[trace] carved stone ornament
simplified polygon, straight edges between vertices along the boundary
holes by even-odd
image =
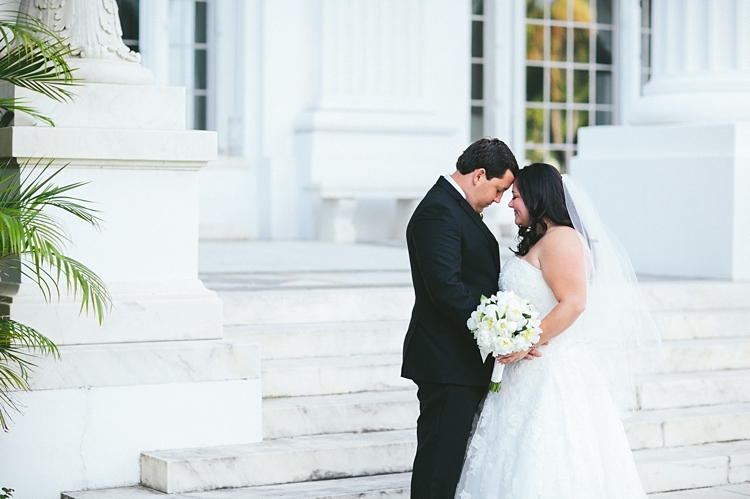
[[[39,19],[66,40],[69,47],[73,48],[72,66],[77,67],[76,76],[90,82],[111,83],[150,83],[152,79],[151,72],[140,65],[141,55],[127,48],[122,39],[122,29],[116,0],[21,0],[19,11]]]

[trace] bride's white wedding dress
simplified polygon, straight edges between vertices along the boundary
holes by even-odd
[[[544,356],[530,360],[523,360],[506,366],[500,392],[488,394],[468,449],[456,495],[460,499],[645,499],[625,433],[617,411],[598,369],[590,356],[578,321],[540,350]],[[557,303],[552,292],[543,279],[541,271],[522,259],[514,257],[506,263],[500,276],[500,290],[513,290],[517,295],[530,300],[542,319]]]

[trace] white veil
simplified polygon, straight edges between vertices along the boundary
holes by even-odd
[[[581,186],[566,174],[563,178],[566,205],[573,224],[592,256],[587,261],[589,280],[587,292],[587,307],[581,318],[583,335],[595,361],[599,368],[617,408],[624,415],[630,414],[637,409],[636,393],[638,386],[636,376],[654,374],[661,366],[664,356],[659,332],[645,304],[629,258],[624,248],[603,223],[593,203]]]

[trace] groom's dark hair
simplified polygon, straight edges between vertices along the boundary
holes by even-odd
[[[478,169],[483,168],[486,173],[487,179],[499,178],[505,175],[506,171],[510,170],[514,176],[518,175],[519,168],[515,157],[507,145],[497,138],[481,138],[470,144],[457,160],[456,167],[461,174],[468,174]]]

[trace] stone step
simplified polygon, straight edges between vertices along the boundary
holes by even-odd
[[[264,397],[284,397],[316,395],[382,390],[411,386],[411,382],[400,378],[401,354],[380,354],[376,355],[362,355],[319,357],[292,359],[271,359],[263,362],[262,376]],[[703,371],[707,380],[715,377],[713,371],[750,369],[750,339],[686,340],[665,342],[666,359],[661,374],[651,379],[642,390],[641,407],[645,409],[676,407],[681,405],[651,405],[669,403],[669,398],[679,397],[685,394],[667,394],[668,400],[649,401],[649,389],[658,386],[657,380],[664,381],[667,374],[691,372],[693,378]],[[704,404],[694,401],[686,400],[683,406]],[[733,391],[733,387],[722,387],[721,392]],[[730,403],[720,398],[716,403]],[[704,397],[711,394],[698,394]],[[738,388],[744,390],[744,384]]]
[[[750,338],[721,338],[719,339],[703,339],[664,341],[665,361],[660,372],[666,373],[687,372],[733,370],[750,369]]]
[[[340,355],[358,355],[388,353],[400,353],[408,325],[408,321],[379,321],[361,322],[350,322],[297,324],[274,324],[230,326],[224,328],[224,337],[229,340],[240,340],[260,343],[262,359],[269,359],[333,356]]]
[[[359,287],[325,288],[264,289],[255,291],[220,291],[219,296],[224,304],[224,325],[230,325],[390,320],[408,320],[413,306],[413,292],[410,286],[363,286]],[[668,281],[645,281],[640,284],[648,307],[652,312],[715,311],[748,310],[750,302],[750,283],[719,281],[691,281],[672,280]],[[291,315],[289,310],[296,310],[300,303],[304,303],[305,314]]]
[[[218,488],[255,486],[318,480],[329,478],[402,472],[410,469],[415,450],[415,433],[412,429],[395,431],[353,434],[349,433],[271,440],[256,444],[142,453],[141,462],[141,480],[144,485],[168,493],[212,490]],[[633,453],[644,488],[649,493],[740,483],[750,481],[750,440],[657,449],[638,450]]]
[[[644,381],[638,394],[639,405],[641,409],[648,410],[710,405],[744,403],[750,402],[750,370],[730,370],[726,371],[683,373],[672,373],[658,374]]]
[[[750,497],[750,483],[744,483],[732,485],[724,485],[713,487],[695,489],[669,492],[649,494],[649,499],[741,499],[745,497]]]
[[[376,431],[414,428],[419,412],[415,389],[379,392],[370,392],[336,395],[266,399],[263,406],[264,438],[278,438],[329,433]],[[623,421],[632,450],[682,446],[713,442],[750,439],[750,403],[743,403],[640,411],[633,416]]]
[[[401,390],[286,398],[272,398],[263,400],[263,429],[264,439],[270,439],[331,433],[366,432],[415,428],[419,410],[415,388]]]
[[[414,300],[411,286],[363,286],[356,287],[267,289],[236,291],[218,291],[224,306],[224,325],[272,324],[293,323],[365,321],[401,321],[409,319]],[[648,280],[640,284],[647,305],[651,311],[657,315],[663,312],[694,312],[681,320],[701,328],[706,324],[710,330],[712,322],[709,318],[701,323],[700,314],[705,311],[711,311],[721,324],[738,325],[734,312],[741,316],[750,308],[750,283],[722,281],[680,280]],[[301,302],[305,304],[303,314],[290,314],[290,310],[297,310]]]
[[[748,309],[750,305],[750,282],[741,282],[706,280],[688,280],[675,279],[671,280],[641,280],[640,285],[646,304],[651,311],[680,310]]]
[[[410,485],[411,473],[395,473],[389,474],[336,479],[253,487],[248,487],[169,495],[144,487],[133,487],[62,493],[61,499],[154,499],[158,497],[174,499],[274,499],[285,497],[297,499],[382,499],[386,497],[390,499],[408,499],[410,494]]]
[[[415,428],[418,415],[418,403],[414,389],[334,395],[265,399],[263,405],[264,439],[335,433],[378,431]],[[750,439],[750,403],[743,403],[683,408],[641,411],[623,421],[632,450],[692,445],[705,443]]]
[[[662,492],[741,483],[750,481],[750,441],[744,440],[734,442],[706,444],[691,446],[641,450],[633,452],[642,483],[647,493]]]
[[[141,454],[141,484],[166,493],[178,493],[226,488],[268,485],[358,476],[405,472],[410,470],[416,449],[416,437],[414,429],[355,434],[349,433],[290,438],[265,441],[255,444],[148,452]]]
[[[668,447],[677,447],[707,443],[740,440],[750,440],[750,403],[723,405],[647,411],[640,411],[623,422],[632,450]]]
[[[262,384],[264,397],[289,397],[389,390],[414,387],[413,382],[400,377],[401,354],[382,354],[380,355],[360,355],[344,357],[314,357],[308,358],[267,360],[262,362]]]
[[[267,290],[252,292],[220,292],[219,296],[223,302],[224,326],[258,324],[289,324],[374,321],[409,321],[414,301],[413,289],[402,285],[401,287],[369,287],[351,288]]]
[[[192,340],[186,341],[65,345],[59,346],[60,360],[44,356],[34,361],[38,366],[30,382],[32,389],[36,391],[57,389],[124,386],[248,379],[260,378],[261,371],[260,350],[258,344],[241,341],[229,342],[222,340]]]
[[[277,499],[281,497],[293,497],[297,499],[381,499],[385,497],[396,499],[409,499],[411,473],[392,474],[265,486],[230,489],[169,495],[170,499]],[[739,499],[750,496],[750,483],[738,484],[669,492],[660,492],[648,494],[649,499]],[[147,487],[134,487],[105,489],[63,493],[60,499],[154,499],[167,496]]]
[[[149,488],[140,486],[124,487],[62,492],[59,499],[155,499],[159,497],[164,499],[167,495]],[[187,496],[173,495],[174,496],[167,496],[171,499],[183,499]]]
[[[219,295],[224,305],[224,325],[230,325],[365,321],[401,321],[409,319],[414,300],[411,286],[390,287],[363,287],[320,289],[297,289],[246,291],[242,292],[220,291]],[[718,321],[714,324],[741,325],[736,321],[750,309],[750,283],[704,281],[648,281],[640,284],[648,307],[656,315],[662,315],[668,312],[685,314],[682,322],[697,328],[710,329],[713,322],[709,319],[701,320],[701,315],[705,312]],[[300,303],[305,303],[304,314],[295,315],[288,312],[296,309]]]
[[[731,338],[750,337],[750,303],[747,309],[697,310],[665,311],[656,311],[652,313],[663,340],[697,339],[704,338]]]

